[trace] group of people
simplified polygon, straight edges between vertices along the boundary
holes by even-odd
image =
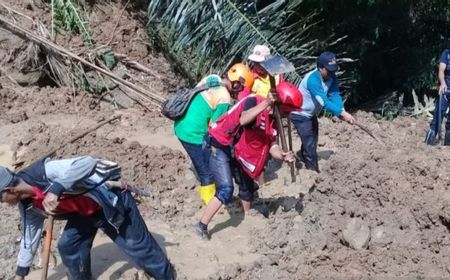
[[[248,211],[259,187],[257,180],[261,177],[269,157],[288,162],[297,161],[297,166],[304,164],[305,168],[319,172],[317,152],[318,134],[317,114],[323,109],[353,125],[354,119],[344,108],[336,76],[338,67],[335,55],[330,52],[324,52],[317,58],[317,68],[307,74],[298,88],[280,75],[274,76],[275,85],[271,84],[270,76],[261,63],[272,56],[270,49],[264,45],[256,45],[248,58],[248,65],[242,63],[234,64],[224,76],[210,75],[201,80],[197,87],[206,88],[195,96],[186,113],[181,119],[175,121],[175,133],[189,156],[200,181],[199,194],[206,207],[202,216],[196,227],[196,231],[202,239],[209,239],[208,225],[221,206],[231,202],[235,182],[239,188],[239,196],[243,210]],[[278,134],[273,112],[273,106],[278,106],[284,116],[288,116],[295,126],[303,145],[295,157],[293,151],[283,151],[278,143]],[[219,81],[222,85],[208,88],[203,85],[210,83],[216,85]]]
[[[232,199],[235,182],[238,186],[243,211],[248,211],[259,187],[256,182],[263,172],[269,157],[287,162],[297,161],[298,165],[319,172],[317,149],[319,127],[317,115],[323,109],[352,125],[355,121],[354,117],[345,111],[336,76],[338,68],[335,55],[330,52],[323,52],[317,59],[317,67],[305,75],[298,88],[281,76],[274,77],[276,85],[272,85],[269,73],[260,65],[272,55],[268,46],[256,45],[248,59],[249,65],[241,63],[233,65],[224,76],[208,75],[196,85],[205,89],[194,97],[185,115],[174,123],[175,133],[189,156],[198,175],[200,183],[199,194],[206,207],[194,230],[203,239],[209,239],[208,225],[223,204],[228,204]],[[18,205],[23,223],[23,231],[17,263],[16,280],[22,280],[28,274],[42,234],[44,220],[49,215],[68,220],[58,243],[58,248],[69,279],[78,280],[92,279],[90,251],[98,228],[103,231],[141,268],[156,279],[175,279],[176,273],[166,255],[149,231],[137,207],[133,197],[127,188],[108,186],[109,177],[99,171],[100,160],[87,156],[63,159],[42,158],[19,172],[13,172],[0,165],[0,201],[13,205]],[[426,138],[428,144],[434,143],[443,113],[448,108],[450,92],[447,86],[450,81],[450,47],[442,53],[439,66],[440,96],[435,115]],[[282,150],[278,143],[278,134],[273,112],[274,106],[279,106],[281,112],[294,124],[302,143],[300,150],[296,153]],[[445,145],[450,145],[450,121],[446,123]]]

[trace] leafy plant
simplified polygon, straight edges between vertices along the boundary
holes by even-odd
[[[340,42],[341,38],[331,35],[320,42],[310,38],[310,29],[320,21],[317,17],[318,13],[314,12],[302,17],[295,11],[300,9],[303,1],[299,0],[266,2],[250,0],[243,1],[221,0],[200,1],[182,0],[156,0],[150,2],[148,9],[150,37],[154,38],[162,49],[187,69],[185,72],[190,72],[193,79],[197,79],[208,72],[224,72],[232,63],[245,59],[256,44],[265,44],[270,46],[273,53],[285,55],[296,67],[296,72],[291,74],[290,78],[294,83],[299,83],[303,74],[315,67],[316,51],[324,46],[331,46]]]
[[[81,16],[80,9],[78,4],[69,0],[51,0],[52,20],[52,35],[55,32],[63,33],[66,32],[75,32],[80,33],[83,37],[86,44],[90,46],[94,44],[94,40],[90,34],[88,30],[87,25]]]

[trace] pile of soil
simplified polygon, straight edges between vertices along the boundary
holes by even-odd
[[[123,170],[123,177],[150,192],[150,197],[140,199],[140,210],[149,224],[158,223],[151,230],[165,230],[167,242],[163,244],[178,270],[181,279],[316,279],[405,276],[410,277],[450,277],[450,215],[449,201],[450,173],[445,169],[450,161],[448,149],[442,146],[425,146],[423,138],[429,122],[424,119],[400,117],[390,122],[375,119],[370,113],[356,112],[358,122],[368,127],[380,141],[374,139],[355,126],[325,118],[320,119],[319,161],[321,174],[301,169],[296,183],[289,184],[289,169],[271,161],[266,176],[269,183],[262,187],[254,208],[267,207],[270,213],[268,219],[255,210],[243,219],[237,200],[219,213],[212,228],[212,239],[208,242],[199,241],[191,227],[200,217],[203,207],[194,190],[196,182],[189,168],[189,162],[172,131],[172,123],[160,116],[158,109],[154,107],[149,111],[132,102],[125,108],[77,90],[40,85],[18,86],[3,73],[0,77],[0,123],[1,127],[0,144],[9,145],[15,154],[11,161],[29,163],[81,132],[101,121],[119,114],[121,118],[58,150],[54,157],[89,155],[119,162]],[[163,96],[167,94],[169,89],[183,82],[171,71],[168,62],[148,48],[139,13],[130,9],[125,10],[116,29],[116,20],[124,7],[118,3],[91,6],[89,22],[98,45],[107,43],[115,29],[112,48],[155,71],[154,75],[127,69],[136,82]],[[1,204],[2,222],[0,226],[0,280],[13,277],[18,246],[15,242],[21,234],[17,227],[20,219],[16,208]],[[5,59],[14,46],[25,42],[0,28],[0,58],[5,69],[17,69],[13,59]],[[49,9],[14,1],[4,1],[10,6],[45,23],[49,22]],[[80,54],[87,50],[80,35],[57,37],[57,42]],[[129,269],[105,278],[135,279],[136,269]],[[293,144],[297,150],[300,144],[297,136]]]

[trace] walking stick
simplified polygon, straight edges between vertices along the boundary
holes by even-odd
[[[289,150],[292,151],[293,151],[292,131],[291,123],[288,116],[287,120],[288,134],[288,140]],[[294,172],[294,168],[291,168],[291,178],[294,178],[294,181],[291,182],[295,182],[296,174]],[[298,175],[298,171],[297,169],[297,173]]]
[[[53,215],[49,215],[48,222],[47,220],[46,237],[45,235],[44,254],[43,265],[42,269],[41,280],[47,280],[48,271],[51,248],[52,238],[53,233],[54,217]]]
[[[271,92],[276,92],[276,86],[275,75],[283,74],[295,71],[294,65],[288,61],[285,57],[278,55],[274,55],[260,63],[260,66],[266,70],[270,78]],[[281,142],[282,149],[284,152],[288,152],[284,128],[282,122],[280,110],[277,103],[275,103],[274,108],[274,113],[277,124]],[[290,163],[291,172],[291,176],[292,182],[295,182],[296,180],[294,163]]]
[[[439,142],[438,144],[442,143],[441,142],[441,136],[442,118],[442,109],[441,111],[442,105],[442,94],[439,94],[437,113],[437,118],[438,116],[437,123],[437,127],[436,131],[438,140]]]
[[[283,127],[281,115],[279,107],[277,103],[275,103],[274,108],[274,113],[279,133],[283,152],[285,152],[289,151],[286,140],[285,132]],[[292,183],[296,182],[295,167],[293,162],[289,163],[289,164],[291,172],[291,181]],[[275,78],[271,75],[270,76],[270,80],[273,91],[275,88]]]

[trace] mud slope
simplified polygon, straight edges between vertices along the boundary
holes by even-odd
[[[266,219],[256,210],[244,218],[236,201],[221,212],[211,225],[212,239],[208,242],[199,241],[193,231],[193,225],[199,218],[203,209],[194,188],[196,183],[189,169],[189,163],[172,132],[171,122],[161,117],[155,107],[148,111],[128,100],[128,106],[119,106],[80,91],[43,85],[17,86],[3,72],[0,78],[0,164],[10,164],[14,161],[30,162],[84,130],[112,116],[121,115],[120,119],[59,150],[55,157],[62,157],[87,154],[120,162],[126,178],[145,188],[152,195],[142,200],[139,206],[145,218],[178,270],[181,279],[343,279],[368,277],[433,277],[450,278],[450,213],[448,189],[450,185],[450,152],[447,147],[428,147],[422,143],[427,125],[427,120],[401,117],[391,122],[375,120],[369,113],[356,112],[357,121],[366,126],[381,140],[381,144],[356,127],[326,119],[321,119],[319,149],[321,174],[300,170],[297,183],[290,185],[288,169],[272,161],[267,174],[268,184],[262,187],[256,209],[269,209],[270,215]],[[114,34],[111,46],[114,50],[140,62],[156,73],[146,74],[127,69],[136,78],[134,82],[164,96],[182,80],[171,72],[167,61],[147,47],[141,22],[137,20],[136,11],[125,10],[116,29],[115,25],[123,7],[119,2],[92,6],[89,19],[98,45],[107,43]],[[0,279],[10,279],[13,275],[18,246],[15,242],[20,235],[18,213],[14,207],[0,205],[2,216],[0,228]],[[120,258],[119,269],[111,272],[105,268],[110,263],[101,258],[93,261],[94,273],[101,279],[140,279],[138,271],[100,236],[93,254]],[[0,29],[0,60],[10,74],[18,69],[18,61],[12,55],[19,53],[22,40]],[[49,10],[17,1],[3,1],[22,13],[49,22]],[[57,42],[79,54],[86,51],[79,35],[57,37]],[[52,279],[60,279],[64,272],[59,265]],[[39,261],[35,260],[34,273],[39,275]],[[295,147],[299,148],[299,140],[295,139]],[[17,20],[27,26],[25,19]]]

